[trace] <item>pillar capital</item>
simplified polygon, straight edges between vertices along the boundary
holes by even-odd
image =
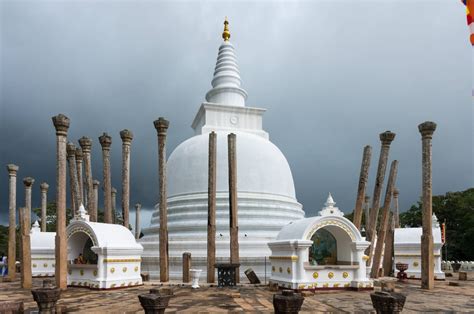
[[[433,134],[436,129],[436,123],[431,121],[427,121],[418,125],[419,132],[421,133],[423,139],[426,138],[431,138]]]
[[[154,121],[154,124],[155,128],[157,131],[158,136],[161,136],[166,135],[166,132],[169,126],[169,121],[162,117],[159,117],[159,119]]]
[[[101,183],[97,180],[93,180],[92,184],[93,182],[93,188],[97,188],[100,184]]]
[[[67,156],[68,158],[73,157],[75,157],[76,147],[73,142],[68,142],[66,146]]]
[[[56,135],[62,135],[66,136],[70,125],[70,119],[66,116],[62,114],[59,114],[51,118],[53,122],[53,123],[56,130]]]
[[[92,141],[89,137],[82,136],[78,141],[80,146],[81,146],[83,153],[88,153],[91,151]]]
[[[31,188],[34,182],[35,182],[34,178],[30,177],[27,177],[23,179],[23,182],[26,188]]]
[[[135,207],[137,210],[141,209],[142,206],[141,203],[137,203],[136,202]]]
[[[364,199],[365,203],[368,203],[370,200],[370,196],[369,195],[365,195]]]
[[[126,129],[120,131],[120,136],[123,142],[123,144],[130,144],[133,139],[133,134],[130,130]]]
[[[111,189],[111,193],[113,194],[117,194],[117,189],[112,187]]]
[[[82,163],[83,159],[83,151],[81,147],[76,147],[75,152],[76,161],[81,161]]]
[[[379,135],[380,140],[382,143],[382,145],[390,145],[391,143],[394,139],[396,135],[396,134],[390,131],[385,131]]]
[[[393,193],[393,195],[396,199],[399,195],[399,191],[398,188],[394,188]]]
[[[49,188],[49,184],[45,183],[47,182],[42,182],[40,185],[41,192],[47,192],[48,188]]]
[[[16,176],[17,171],[19,170],[19,166],[18,166],[14,164],[8,164],[6,167],[9,174],[9,176]]]
[[[110,150],[110,147],[112,143],[112,137],[110,136],[105,132],[99,137],[99,141],[101,145],[103,150]]]

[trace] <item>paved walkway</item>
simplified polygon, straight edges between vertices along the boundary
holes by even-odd
[[[174,294],[166,313],[223,313],[238,312],[273,313],[272,294],[265,286],[254,287],[246,284],[234,289],[222,289],[207,286],[197,290],[193,290],[188,286],[173,286]],[[469,273],[470,280],[461,282],[459,286],[449,286],[448,281],[442,282],[437,282],[434,291],[427,291],[419,289],[420,281],[411,280],[406,284],[396,286],[398,290],[408,295],[406,304],[403,313],[426,312],[474,312],[474,273]],[[96,291],[83,288],[70,288],[63,293],[59,304],[69,312],[96,313],[143,313],[137,297],[141,293],[146,293],[150,288],[161,284],[154,282],[149,282],[145,286],[109,291]],[[336,312],[374,312],[370,299],[370,292],[336,291],[329,291],[306,295],[301,313]],[[25,301],[25,309],[36,312],[37,308],[29,290],[22,290],[19,286],[19,280],[12,283],[0,283],[0,301],[11,300]],[[34,279],[34,286],[41,286],[41,280]],[[448,278],[449,281],[457,282],[456,278]]]

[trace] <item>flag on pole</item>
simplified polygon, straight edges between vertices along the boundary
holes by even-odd
[[[470,30],[470,39],[471,45],[473,45],[474,47],[474,0],[461,0],[466,7],[466,12],[467,24]]]

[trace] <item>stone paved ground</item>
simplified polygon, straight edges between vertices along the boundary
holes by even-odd
[[[272,294],[265,286],[253,287],[246,284],[234,289],[221,289],[214,287],[203,287],[197,290],[193,290],[188,286],[173,286],[175,296],[171,300],[167,313],[223,313],[240,312],[273,313]],[[470,273],[468,281],[459,282],[461,286],[449,286],[448,281],[458,282],[457,279],[450,278],[444,282],[436,282],[436,287],[432,292],[419,289],[420,281],[411,280],[406,284],[396,286],[398,290],[409,295],[403,313],[424,312],[474,312],[474,273]],[[145,293],[153,286],[161,284],[153,282],[140,287],[109,291],[96,291],[83,288],[70,288],[62,294],[59,304],[66,308],[68,312],[97,313],[143,313],[137,297],[141,293]],[[370,297],[370,292],[337,291],[327,291],[309,295],[305,299],[301,313],[336,312],[373,312]],[[21,300],[25,302],[25,308],[29,311],[37,311],[36,303],[32,300],[31,291],[20,289],[18,280],[12,283],[0,282],[0,301],[11,300]],[[41,280],[34,279],[34,286],[41,286]]]

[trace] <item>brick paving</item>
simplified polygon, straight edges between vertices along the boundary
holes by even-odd
[[[193,290],[189,287],[171,283],[174,290],[174,294],[166,313],[231,313],[238,312],[273,313],[272,294],[265,286],[252,286],[245,284],[233,289],[223,289],[202,285],[201,289]],[[406,284],[396,284],[397,290],[408,295],[403,313],[428,312],[474,312],[474,273],[469,273],[469,280],[459,282],[460,286],[449,286],[448,281],[459,281],[452,277],[443,282],[437,280],[434,291],[420,290],[420,281],[411,280]],[[146,293],[152,287],[160,286],[159,282],[148,282],[142,286],[110,291],[97,291],[84,288],[70,288],[64,292],[58,304],[68,312],[93,313],[143,313],[137,297],[139,293]],[[301,313],[335,313],[374,312],[370,299],[370,291],[359,292],[351,291],[326,291],[313,294],[307,292]],[[0,301],[25,301],[25,312],[36,312],[37,308],[29,290],[22,290],[19,285],[19,280],[11,283],[0,282]],[[42,284],[40,279],[34,279],[33,283],[36,288]]]

